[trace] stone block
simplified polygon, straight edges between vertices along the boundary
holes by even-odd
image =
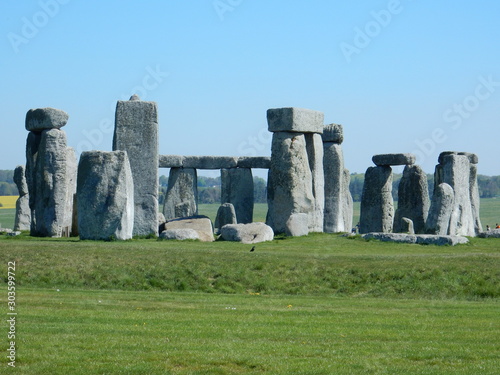
[[[380,166],[390,166],[407,165],[411,165],[415,164],[416,160],[416,156],[414,154],[406,153],[396,153],[392,154],[384,154],[374,155],[372,159],[375,165]]]
[[[66,125],[69,118],[68,114],[62,110],[51,108],[40,108],[36,109],[30,109],[27,113],[26,117],[25,126],[26,130],[36,132],[40,132],[44,130],[51,129],[59,129]]]
[[[237,162],[237,167],[242,168],[263,169],[268,169],[270,168],[271,158],[269,157],[238,157]]]
[[[270,132],[287,132],[310,133],[323,133],[324,115],[322,112],[306,109],[290,107],[286,108],[268,109],[267,114],[268,128]]]
[[[241,224],[227,224],[221,228],[221,235],[222,239],[229,241],[233,241],[240,242],[246,244],[253,244],[268,241],[272,241],[274,238],[274,233],[271,227],[265,224],[260,222],[255,223]]]
[[[159,155],[159,168],[178,168],[183,167],[184,160],[184,156],[178,155]]]
[[[332,142],[336,144],[342,144],[344,139],[343,130],[343,129],[342,125],[338,124],[330,124],[324,126],[322,136],[323,142]]]

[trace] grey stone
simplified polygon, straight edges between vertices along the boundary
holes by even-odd
[[[210,242],[214,241],[214,235],[213,226],[211,221],[208,217],[201,215],[189,217],[184,218],[180,218],[169,221],[165,225],[165,230],[169,231],[173,229],[191,229],[197,232],[200,241],[205,242]]]
[[[268,241],[272,241],[274,238],[274,233],[272,228],[261,222],[255,222],[257,223],[239,224],[227,224],[221,228],[221,236],[224,240],[229,241],[235,241],[240,242],[246,244],[253,244]]]
[[[474,223],[474,219],[472,211],[470,185],[470,177],[471,165],[468,155],[448,155],[443,157],[443,164],[442,169],[443,181],[449,184],[454,189],[454,204],[450,220],[450,224],[448,234],[452,235],[471,236],[475,236],[476,234]]]
[[[161,240],[162,239],[169,240],[199,240],[200,238],[198,233],[196,230],[189,228],[182,228],[180,229],[171,229],[163,231],[160,235]]]
[[[217,212],[215,223],[216,233],[220,235],[220,230],[224,225],[229,224],[237,224],[237,218],[234,206],[230,203],[223,203],[219,208]]]
[[[14,225],[14,231],[25,231],[30,230],[31,224],[31,211],[29,205],[29,195],[26,194],[19,197],[16,202],[16,209]]]
[[[345,180],[346,177],[350,179],[349,175],[345,175],[343,151],[340,144],[329,142],[323,143],[324,151],[324,157],[323,161],[324,173],[325,198],[324,215],[324,232],[329,233],[337,233],[349,231],[351,226],[346,227],[346,222],[344,212],[349,204],[348,193],[348,184]]]
[[[164,204],[163,213],[167,221],[178,217],[189,217],[197,214],[198,210],[197,173],[195,169],[189,168],[171,168],[170,171],[167,191]],[[185,203],[184,211],[181,216],[179,205]]]
[[[197,214],[196,210],[193,210],[192,202],[190,201],[184,201],[175,205],[175,218],[178,218],[189,217]]]
[[[394,205],[392,195],[392,190],[393,176],[391,167],[385,166],[380,166],[376,167],[369,167],[366,172],[362,195],[360,210],[360,233],[379,232],[388,233],[392,232],[394,216]]]
[[[412,221],[411,219],[404,217],[403,216],[401,220],[404,224],[405,222],[405,226],[401,232],[407,233],[410,234],[415,234],[414,225],[413,219]]]
[[[407,165],[411,165],[415,164],[416,160],[416,156],[414,154],[404,153],[396,153],[392,154],[384,154],[374,155],[372,159],[375,165],[380,166],[390,166]]]
[[[121,240],[131,239],[133,234],[134,216],[134,185],[127,152],[123,151],[106,152],[100,151],[90,151],[81,153],[78,169],[77,198],[78,222],[79,235],[82,240],[108,240],[112,239]]]
[[[16,167],[14,171],[14,175],[13,179],[18,189],[20,197],[28,194],[28,187],[27,185],[25,173],[26,173],[26,169],[24,165],[20,165]]]
[[[159,168],[178,168],[183,167],[184,160],[184,156],[176,155],[159,155]]]
[[[165,215],[164,217],[163,213],[159,212],[158,215],[158,225],[164,224],[166,222]]]
[[[342,144],[344,139],[343,130],[343,126],[339,124],[335,124],[331,123],[333,124],[325,125],[324,127],[322,136],[323,142],[332,142],[338,144]]]
[[[471,163],[470,168],[469,185],[470,183],[470,195],[472,214],[474,225],[475,236],[483,231],[482,225],[480,217],[480,196],[477,175],[477,165]]]
[[[74,176],[70,165],[74,160],[68,160],[68,150],[66,144],[66,136],[64,132],[58,129],[43,130],[42,132],[36,158],[35,170],[27,174],[32,178],[30,190],[30,204],[32,220],[31,235],[47,237],[62,237],[62,232],[72,225],[72,201],[73,195],[67,191],[74,191]]]
[[[74,205],[74,198],[76,194],[77,186],[77,173],[78,165],[75,150],[69,147],[66,150],[66,185],[65,214],[63,225],[64,228],[69,228],[69,234],[72,235],[71,229],[74,223],[73,209]]]
[[[344,230],[349,231],[353,226],[353,213],[354,205],[352,196],[350,190],[350,175],[349,170],[345,169],[344,170],[343,186],[344,196],[344,206],[342,212],[343,212]]]
[[[310,133],[317,133],[321,134],[323,131],[324,113],[307,109],[295,108],[277,108],[275,109],[268,109],[267,114],[268,128],[270,132],[287,132]]]
[[[158,169],[159,165],[158,154],[158,124],[157,103],[135,100],[117,102],[113,144],[113,150],[127,151],[134,182],[134,235],[147,235],[151,234],[158,235],[157,215],[158,209],[158,186],[159,182]]]
[[[478,236],[481,238],[500,238],[500,229],[492,229],[492,230],[484,232],[481,232]]]
[[[453,246],[462,244],[466,244],[470,241],[465,237],[461,236],[441,235],[417,235],[417,244],[428,245],[444,246],[448,245],[449,246]]]
[[[454,192],[452,187],[446,183],[441,183],[435,188],[429,212],[428,218],[426,222],[426,233],[438,235],[447,235],[452,211],[454,206]]]
[[[15,231],[14,229],[14,231],[6,233],[7,236],[16,237],[14,236],[19,236],[21,233],[21,231]]]
[[[286,227],[285,234],[288,236],[304,236],[309,234],[309,216],[304,213],[295,213],[290,216],[286,223]]]
[[[66,125],[69,117],[67,113],[61,110],[52,108],[39,108],[37,109],[30,109],[27,113],[26,117],[25,126],[26,130],[36,132],[40,132],[47,129],[59,129]]]
[[[253,220],[254,194],[253,178],[251,169],[247,168],[232,168],[230,169],[221,169],[221,204],[228,203],[233,204],[235,210],[238,223],[251,223]]]
[[[308,157],[309,165],[311,172],[314,201],[313,210],[310,214],[309,223],[309,232],[323,232],[324,222],[325,189],[325,184],[323,162],[324,155],[322,138],[320,134],[308,133],[305,134],[306,142],[306,146]]]
[[[276,233],[285,233],[286,229],[286,224],[291,215],[297,213],[303,213],[310,215],[314,210],[314,201],[312,176],[309,163],[306,145],[306,139],[304,134],[300,134],[287,132],[278,132],[273,134],[271,164],[268,180],[268,213],[266,223],[271,226]]]
[[[439,164],[444,164],[444,158],[445,156],[454,155],[464,155],[468,157],[471,164],[478,164],[479,160],[478,156],[476,154],[467,152],[447,151],[446,151],[439,154],[438,160]]]
[[[184,168],[207,169],[215,169],[232,168],[236,168],[238,159],[237,157],[225,156],[184,156],[183,166]]]
[[[417,235],[398,233],[387,233],[373,232],[371,233],[363,234],[362,237],[367,240],[373,239],[385,242],[394,242],[411,244],[415,244],[417,241]]]
[[[26,169],[25,173],[27,186],[28,186],[29,198],[29,203],[32,214],[35,208],[36,182],[36,164],[38,156],[38,152],[40,145],[42,135],[39,133],[30,132],[27,137],[26,148]]]
[[[407,231],[407,225],[404,225],[403,217],[411,219],[414,224],[415,233],[425,233],[425,224],[427,219],[430,206],[430,200],[428,190],[427,176],[420,166],[414,165],[407,165],[404,170],[398,189],[398,207],[395,214],[394,227],[394,232],[401,232],[403,233]]]
[[[136,94],[135,94],[131,96],[129,100],[132,101],[139,101],[141,100],[139,96]]]
[[[237,167],[244,168],[266,169],[270,168],[271,161],[271,157],[238,157],[237,162]]]

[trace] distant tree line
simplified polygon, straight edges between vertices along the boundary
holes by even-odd
[[[19,193],[16,185],[13,180],[14,171],[12,170],[0,170],[0,196],[17,196]]]

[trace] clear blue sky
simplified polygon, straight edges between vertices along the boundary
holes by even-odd
[[[66,129],[69,145],[80,151],[90,149],[111,150],[114,109],[117,100],[128,99],[135,91],[144,99],[158,102],[160,126],[160,152],[164,154],[207,155],[270,155],[270,135],[267,131],[266,112],[268,108],[296,106],[325,112],[325,123],[342,123],[345,131],[344,149],[347,168],[352,172],[365,172],[374,153],[417,152],[425,171],[433,172],[439,152],[449,150],[474,152],[480,156],[479,173],[500,176],[499,149],[500,97],[500,2],[495,0],[399,0],[384,1],[296,0],[169,0],[141,1],[49,0],[33,1],[3,0],[0,4],[1,127],[3,136],[0,158],[0,169],[11,169],[25,162],[24,150],[27,133],[24,127],[25,114],[30,108],[53,107],[68,111],[70,118]]]

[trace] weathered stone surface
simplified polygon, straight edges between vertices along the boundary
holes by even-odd
[[[35,169],[29,173],[32,180],[30,189],[30,204],[32,218],[31,235],[35,236],[60,237],[64,228],[71,226],[72,218],[72,201],[73,195],[68,194],[69,190],[74,191],[74,175],[70,175],[71,168],[68,164],[74,161],[68,161],[68,152],[66,144],[66,136],[64,132],[58,129],[51,129],[42,131],[36,159]]]
[[[468,239],[464,237],[459,236],[437,235],[416,235],[397,233],[368,233],[361,236],[365,239],[374,239],[386,242],[393,242],[414,244],[429,245],[443,246],[447,245],[452,246],[468,243]]]
[[[407,165],[411,165],[415,164],[416,160],[416,156],[414,154],[406,153],[396,153],[392,154],[384,154],[374,155],[372,159],[375,165],[380,166],[390,166]]]
[[[219,208],[217,212],[215,223],[216,233],[219,234],[221,229],[224,225],[231,224],[237,224],[237,218],[234,206],[230,203],[223,203]]]
[[[426,222],[426,233],[438,235],[447,235],[452,211],[454,206],[454,192],[452,187],[446,183],[440,183],[435,189],[429,212],[428,218]]]
[[[64,228],[73,228],[73,220],[74,222],[73,211],[74,203],[73,201],[76,194],[77,186],[77,173],[78,165],[75,150],[69,147],[66,150],[66,185],[65,214],[63,225]],[[69,234],[72,236],[71,229],[69,229]]]
[[[378,232],[391,233],[393,228],[394,212],[394,205],[392,195],[392,188],[393,178],[392,169],[387,166],[381,166],[377,167],[369,167],[366,172],[361,202],[360,213],[360,233]]]
[[[344,230],[349,231],[353,226],[353,213],[354,205],[352,196],[349,188],[350,184],[350,175],[349,170],[345,169],[344,168],[343,189],[344,193],[345,191],[344,200],[343,216],[344,226]]]
[[[158,216],[158,225],[164,224],[166,221],[165,217],[162,212],[161,214],[159,211]]]
[[[237,167],[242,168],[270,169],[271,158],[269,157],[238,157],[237,162]]]
[[[343,129],[342,125],[338,124],[330,124],[324,126],[322,137],[323,142],[332,142],[338,144],[342,144],[344,139],[343,130]]]
[[[169,176],[168,186],[164,204],[163,213],[166,219],[169,220],[180,217],[188,217],[198,214],[198,208],[197,175],[196,169],[188,168],[171,168]]]
[[[38,152],[40,145],[42,135],[39,133],[30,132],[27,137],[26,148],[26,170],[25,174],[26,178],[26,182],[28,187],[30,208],[33,214],[35,207],[36,183],[36,164],[38,156]]]
[[[158,209],[158,186],[159,182],[158,169],[159,164],[158,155],[158,123],[157,104],[153,102],[135,100],[118,101],[116,109],[115,128],[113,142],[113,150],[120,150],[127,151],[134,182],[134,235],[147,235],[151,234],[158,235],[157,215]]]
[[[278,108],[276,109],[269,109],[267,112],[268,130],[271,132],[287,132],[310,133],[323,133],[324,115],[322,112],[315,111],[307,109],[295,108]]]
[[[401,231],[402,233],[415,234],[414,225],[414,224],[413,220],[410,219],[402,216],[401,221],[406,225],[401,228],[402,229]]]
[[[310,214],[309,223],[309,232],[323,232],[324,218],[325,190],[323,159],[324,155],[322,138],[320,134],[313,134],[309,133],[305,134],[306,140],[306,146],[308,157],[309,165],[311,172],[314,201],[313,210]]]
[[[465,152],[450,151],[446,151],[439,154],[438,160],[439,164],[444,164],[444,158],[445,156],[454,155],[464,155],[468,157],[471,164],[478,164],[479,160],[477,155],[473,153]]]
[[[289,236],[304,236],[309,234],[309,216],[304,213],[295,213],[290,216],[286,223],[285,235]]]
[[[125,151],[104,152],[100,151],[90,151],[81,153],[78,169],[77,198],[78,224],[80,238],[84,240],[107,240],[111,239],[124,240],[131,239],[133,234],[134,216],[134,185],[128,157]]]
[[[407,165],[404,170],[398,189],[398,207],[395,214],[394,227],[394,232],[399,232],[403,233],[407,232],[408,225],[404,225],[403,217],[409,218],[413,221],[415,233],[425,233],[425,224],[427,219],[430,206],[430,200],[428,192],[428,187],[427,176],[420,166],[414,165]]]
[[[470,168],[469,185],[470,183],[470,197],[472,213],[475,234],[477,235],[483,231],[482,225],[480,217],[480,196],[477,175],[477,165],[471,163]]]
[[[185,228],[181,229],[173,229],[165,230],[161,232],[160,237],[161,239],[170,240],[200,240],[199,235],[197,231],[193,229],[189,228]]]
[[[500,238],[500,229],[491,229],[493,230],[482,232],[479,235],[480,238]]]
[[[238,159],[237,157],[225,156],[184,156],[183,166],[184,168],[207,169],[236,168]]]
[[[39,108],[37,109],[30,109],[27,113],[26,117],[25,126],[26,130],[36,132],[40,132],[47,129],[59,129],[66,125],[69,117],[67,113],[61,110],[52,108]]]
[[[312,177],[307,152],[305,135],[301,134],[286,132],[278,132],[273,134],[271,163],[268,181],[268,214],[266,222],[276,233],[285,233],[286,229],[286,224],[291,215],[297,213],[303,213],[310,215],[314,210],[314,201]]]
[[[221,169],[221,204],[228,203],[233,204],[235,210],[238,223],[251,223],[253,219],[254,193],[253,178],[251,169],[247,168],[232,168],[230,169]]]
[[[336,233],[349,231],[351,227],[345,227],[346,224],[344,216],[344,210],[347,209],[348,201],[345,179],[347,177],[344,173],[344,160],[342,148],[340,144],[329,142],[324,142],[324,155],[323,164],[324,170],[325,192],[324,223],[324,232],[329,233]]]
[[[274,233],[271,227],[265,224],[260,222],[255,223],[241,224],[230,224],[226,225],[221,228],[221,236],[224,240],[229,241],[235,241],[240,242],[246,244],[251,244],[263,242],[268,241],[272,241],[274,238]]]
[[[18,189],[20,197],[28,194],[28,188],[25,175],[26,169],[24,165],[20,165],[15,168],[14,173],[13,179]]]
[[[472,212],[470,185],[470,165],[469,157],[465,155],[447,155],[443,157],[443,181],[449,184],[453,189],[455,194],[454,199],[454,205],[451,216],[448,234],[453,235],[472,236],[476,235],[474,224],[474,218]]]
[[[159,168],[178,168],[183,167],[184,160],[184,156],[178,155],[159,155]]]
[[[165,231],[183,229],[191,229],[197,232],[200,241],[205,242],[210,242],[214,241],[214,235],[213,226],[211,220],[207,216],[200,215],[196,216],[188,217],[184,218],[180,218],[169,221],[165,224]]]
[[[31,224],[31,211],[29,205],[29,195],[26,194],[19,197],[16,202],[16,209],[14,225],[14,231],[25,231],[30,230]]]

